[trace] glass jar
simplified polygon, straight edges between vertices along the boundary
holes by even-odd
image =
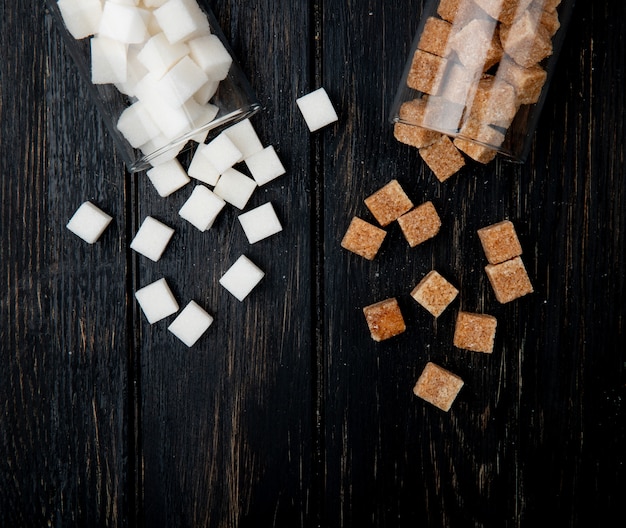
[[[523,162],[527,156],[575,0],[427,0],[404,72],[392,108],[390,118],[395,127],[396,138],[420,149],[442,134],[449,136],[457,150],[477,161],[487,163],[499,153],[517,162]]]
[[[175,157],[181,152],[206,140],[207,136],[258,111],[260,106],[211,10],[193,0],[143,0],[136,2],[122,2],[115,0],[46,0],[55,25],[60,30],[65,45],[87,85],[113,139],[130,172],[144,170]]]

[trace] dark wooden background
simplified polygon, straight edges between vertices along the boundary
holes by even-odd
[[[625,322],[626,314],[625,31],[626,3],[578,1],[527,163],[520,166],[499,160],[487,166],[470,165],[444,184],[438,183],[413,149],[395,142],[387,117],[423,5],[422,1],[203,0],[216,14],[264,108],[252,120],[264,144],[274,144],[288,173],[255,193],[248,207],[271,200],[285,228],[281,234],[249,247],[231,207],[203,234],[176,216],[187,190],[160,199],[143,173],[129,176],[41,1],[0,2],[0,527],[140,526],[162,527],[471,527],[600,526],[615,515],[622,519],[626,482]],[[362,199],[394,177],[417,204],[430,198],[443,216],[438,237],[411,250],[394,227],[373,263],[341,250],[340,241],[353,214],[370,218]],[[536,293],[507,305],[498,305],[485,277],[476,229],[507,217],[515,222]],[[214,313],[215,323],[193,349],[188,349],[166,330],[168,320],[149,326],[133,299],[135,289],[164,275],[182,304],[193,298]],[[461,375],[467,382],[449,414],[414,397],[411,389],[426,361],[431,359]],[[495,314],[500,322],[492,356],[459,351],[451,345],[454,316],[459,308]],[[407,295],[419,278],[434,266],[459,286],[460,298],[436,322]],[[396,295],[408,321],[408,332],[381,344],[370,340],[361,307]],[[158,264],[139,257],[127,248],[142,218],[150,214],[176,228],[175,238]],[[268,273],[258,288],[241,304],[216,283],[219,275],[243,252]],[[64,228],[73,211],[88,198],[115,217],[98,244],[88,246]],[[339,123],[310,135],[294,99],[321,85],[327,89],[339,113]]]

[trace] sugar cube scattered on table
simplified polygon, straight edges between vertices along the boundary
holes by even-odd
[[[96,33],[99,27],[102,14],[102,5],[101,0],[59,0],[58,5],[67,28],[71,35],[76,39],[82,39]]]
[[[162,197],[167,197],[184,186],[191,181],[181,164],[177,159],[173,159],[147,170],[146,174],[158,193]]]
[[[256,131],[249,118],[247,118],[228,127],[224,132],[238,149],[241,153],[244,160],[257,153],[263,150],[263,145]]]
[[[145,256],[155,262],[160,259],[171,239],[175,230],[151,216],[147,216],[142,223],[140,228],[131,242],[130,247],[133,250]]]
[[[251,178],[233,168],[229,168],[223,172],[214,188],[213,192],[225,201],[240,209],[244,209],[246,205],[257,186],[256,182]]]
[[[398,218],[398,223],[410,247],[414,247],[433,237],[439,232],[441,225],[441,220],[432,202],[428,201],[404,214]]]
[[[192,347],[213,323],[213,317],[202,308],[199,304],[192,300],[183,309],[168,327],[168,330],[181,340],[187,347]]]
[[[245,163],[252,176],[258,185],[261,186],[286,173],[286,171],[273,146],[271,145],[250,156],[245,159]]]
[[[362,308],[370,333],[372,340],[379,342],[403,333],[406,329],[406,325],[398,303],[396,298],[389,298]]]
[[[211,227],[218,215],[225,205],[225,201],[203,185],[197,185],[193,190],[190,196],[179,210],[179,215],[196,227],[199,231],[205,231]]]
[[[493,351],[497,322],[495,317],[487,314],[459,311],[456,322],[453,340],[454,347],[477,352],[492,353]]]
[[[282,226],[270,201],[266,203],[238,216],[239,221],[250,244],[253,244],[277,233],[282,231]]]
[[[363,257],[368,260],[373,260],[380,248],[387,234],[386,231],[360,218],[355,216],[351,221],[347,230],[341,242],[341,247]]]
[[[216,185],[220,177],[220,173],[211,162],[208,157],[202,152],[206,149],[207,145],[203,144],[199,144],[195,151],[187,171],[189,176],[197,180],[212,186]]]
[[[446,369],[432,362],[428,362],[419,377],[413,389],[413,393],[417,396],[446,412],[450,409],[458,394],[464,384],[462,378]]]
[[[207,144],[201,151],[220,174],[242,160],[242,153],[224,132],[222,132]]]
[[[430,145],[419,149],[420,155],[424,161],[433,172],[437,179],[441,182],[445,181],[465,166],[465,159],[455,146],[450,138],[443,134],[441,137]]]
[[[513,223],[509,220],[503,220],[501,221],[481,228],[477,230],[478,235],[484,252],[489,264],[497,264],[518,256],[522,255],[522,248],[520,243]]]
[[[397,180],[393,179],[388,183],[366,198],[365,197],[364,203],[381,226],[385,226],[397,219],[403,214],[409,211],[413,207],[413,203],[406,194]]]
[[[162,278],[141,288],[135,292],[135,296],[146,318],[150,324],[154,323],[169,316],[178,311],[179,307],[177,302],[165,278]]]
[[[506,303],[533,292],[534,290],[521,257],[519,256],[497,264],[489,264],[484,268],[497,299],[501,303]]]
[[[437,270],[432,270],[424,276],[411,292],[413,299],[426,309],[436,318],[440,316],[443,312],[458,295],[459,290],[443,277]]]
[[[328,95],[325,89],[321,87],[297,99],[296,102],[305,120],[310,132],[314,132],[338,120],[338,116]]]
[[[241,255],[219,280],[220,284],[240,301],[243,301],[264,277],[265,273],[245,255]]]
[[[84,201],[79,207],[69,221],[66,226],[69,230],[90,244],[96,242],[112,220],[112,217],[104,212],[89,201]]]
[[[120,115],[117,122],[117,128],[123,135],[133,148],[139,148],[155,138],[160,134],[160,130],[157,124],[151,116],[144,103],[138,100],[123,110]]]

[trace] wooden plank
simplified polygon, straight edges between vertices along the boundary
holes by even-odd
[[[172,317],[151,326],[138,314],[141,400],[144,519],[147,526],[299,526],[309,516],[311,484],[310,446],[313,422],[311,302],[310,157],[308,134],[295,106],[295,97],[309,86],[308,54],[310,25],[308,12],[290,2],[258,1],[239,6],[230,2],[210,2],[264,109],[251,119],[264,145],[274,145],[288,173],[256,190],[245,210],[271,201],[283,225],[283,232],[250,246],[239,225],[237,208],[226,206],[211,229],[203,233],[179,217],[177,212],[192,190],[189,185],[166,199],[159,198],[143,174],[137,175],[137,222],[150,214],[177,229],[173,241],[157,264],[138,258],[136,288],[164,275],[182,306],[193,298],[215,316],[213,325],[195,346],[189,350],[166,329]],[[267,273],[260,285],[241,303],[217,283],[219,278],[242,253]],[[189,154],[180,157],[184,166],[189,163]],[[280,12],[280,24],[273,22]]]
[[[0,44],[4,50],[0,90],[2,96],[0,139],[2,146],[0,192],[0,290],[0,395],[2,423],[0,437],[0,526],[125,525],[131,517],[132,501],[127,470],[133,455],[128,449],[129,417],[127,406],[129,353],[126,329],[126,253],[124,247],[126,198],[123,166],[113,153],[113,147],[66,52],[41,3],[22,3],[0,8]],[[87,198],[115,217],[112,225],[97,243],[90,246],[64,228],[76,208]]]

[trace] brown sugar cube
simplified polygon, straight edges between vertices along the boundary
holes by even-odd
[[[499,65],[496,75],[497,78],[502,80],[513,86],[515,90],[518,104],[532,104],[537,102],[547,78],[547,73],[540,65],[533,65],[527,68],[520,66],[511,59],[504,58]]]
[[[540,23],[547,31],[549,36],[553,37],[560,28],[561,24],[559,18],[557,10],[542,10],[540,18]]]
[[[493,148],[468,140],[461,138],[456,138],[452,141],[456,147],[465,154],[476,161],[483,164],[487,164],[493,160],[497,155],[498,151]]]
[[[460,28],[470,21],[477,18],[485,18],[489,15],[471,0],[440,0],[437,9],[437,14],[443,19],[453,24],[455,27]]]
[[[479,81],[470,111],[471,118],[483,123],[507,128],[513,120],[518,109],[518,103],[516,93],[513,86],[492,75],[484,75]]]
[[[352,220],[341,242],[341,246],[346,249],[369,260],[373,260],[380,248],[386,236],[387,232],[355,216]]]
[[[500,21],[505,24],[510,24],[518,15],[520,13],[527,9],[533,0],[474,0],[478,6],[479,6],[492,17]]]
[[[400,217],[400,216],[413,208],[413,204],[402,188],[397,180],[394,179],[364,200],[365,204],[380,225],[384,227]]]
[[[450,23],[437,17],[429,17],[426,21],[417,47],[422,50],[441,57],[445,57],[448,53],[448,41],[450,32],[452,27]]]
[[[458,394],[464,384],[463,380],[457,375],[431,362],[428,362],[419,377],[413,389],[413,393],[417,396],[446,412],[450,409]]]
[[[438,233],[441,226],[441,220],[432,202],[428,201],[419,206],[398,218],[398,222],[403,233],[411,248],[419,244],[433,237]]]
[[[419,149],[421,157],[433,172],[439,181],[443,182],[461,169],[465,164],[465,160],[463,156],[454,145],[448,136],[445,135],[431,145],[424,148]]]
[[[477,80],[477,72],[462,65],[457,63],[452,63],[447,73],[441,94],[441,98],[456,104],[463,110],[466,105],[472,100]]]
[[[504,220],[482,228],[479,228],[477,232],[486,257],[490,264],[497,264],[521,255],[522,249],[514,226],[512,222],[508,220]]]
[[[442,80],[444,76],[448,62],[445,58],[417,49],[414,54],[407,80],[407,85],[411,88],[418,91],[430,94],[437,94],[440,89]]]
[[[404,102],[401,106],[399,112],[399,117],[401,121],[394,124],[394,137],[401,142],[417,148],[421,148],[430,145],[442,135],[438,132],[424,128],[424,115],[426,107],[426,101],[420,97],[416,99]]]
[[[432,314],[436,319],[449,306],[459,293],[458,289],[449,282],[440,274],[435,270],[431,270],[415,287],[411,293],[412,298],[416,301]]]
[[[471,158],[480,163],[486,164],[493,160],[497,154],[497,149],[502,145],[505,136],[501,131],[472,119],[468,119],[463,125],[461,131],[462,137],[455,138],[453,142],[456,147]]]
[[[533,292],[534,291],[521,257],[517,257],[494,265],[490,263],[484,268],[493,289],[497,300],[501,303],[506,303]]]
[[[497,322],[496,318],[490,315],[463,311],[459,311],[456,322],[453,340],[454,347],[477,352],[492,353],[494,345]]]
[[[553,51],[551,37],[548,31],[530,11],[526,11],[507,28],[501,28],[500,36],[505,54],[509,56],[519,65],[527,68],[542,61],[542,60],[551,55]]]
[[[372,339],[378,342],[388,339],[402,333],[407,329],[398,303],[395,298],[390,298],[365,307],[363,310]]]
[[[463,65],[473,71],[485,71],[495,65],[501,59],[503,52],[500,40],[498,25],[496,21],[492,19],[474,19],[453,34],[450,40],[450,48],[455,51],[458,58]]]

